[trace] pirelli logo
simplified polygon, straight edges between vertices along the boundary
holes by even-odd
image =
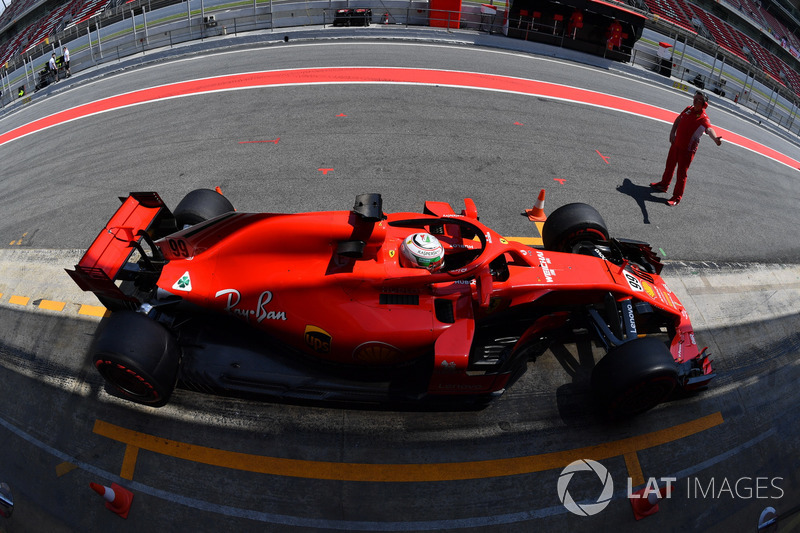
[[[326,331],[318,327],[311,325],[306,325],[304,336],[304,341],[310,348],[316,352],[325,354],[330,352],[332,338]]]

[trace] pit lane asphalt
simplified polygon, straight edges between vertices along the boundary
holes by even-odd
[[[113,481],[125,460],[125,445],[92,432],[96,419],[164,439],[260,456],[342,463],[444,463],[531,456],[642,435],[720,413],[725,423],[693,436],[636,455],[645,475],[698,474],[726,477],[784,476],[787,499],[797,495],[797,396],[790,388],[797,376],[796,312],[786,315],[796,297],[797,271],[746,265],[670,264],[686,289],[692,320],[721,358],[725,372],[708,394],[659,408],[657,415],[617,428],[599,424],[586,410],[584,351],[576,351],[577,368],[571,377],[556,360],[542,361],[498,403],[479,413],[401,413],[286,406],[205,397],[179,390],[172,406],[157,412],[108,400],[86,361],[86,346],[97,322],[76,314],[81,298],[57,270],[70,265],[114,209],[113,198],[130,190],[156,189],[173,206],[185,192],[198,186],[221,185],[240,210],[347,209],[355,193],[377,190],[384,194],[387,210],[418,209],[424,199],[450,200],[458,210],[462,196],[475,197],[483,219],[507,235],[532,235],[519,213],[547,186],[547,211],[569,201],[590,201],[604,213],[613,234],[649,240],[675,260],[768,261],[796,257],[797,237],[785,231],[797,198],[796,171],[737,149],[723,155],[705,140],[692,169],[686,200],[677,211],[639,197],[645,211],[627,194],[625,178],[642,185],[659,172],[665,148],[640,141],[666,135],[669,125],[625,118],[625,132],[611,134],[620,114],[560,102],[438,87],[326,86],[247,91],[163,102],[76,121],[0,147],[0,158],[9,164],[2,197],[4,265],[2,304],[12,292],[69,304],[65,315],[13,304],[3,307],[4,392],[3,422],[4,437],[19,455],[0,469],[18,488],[22,503],[11,525],[18,528],[81,530],[99,524],[118,525],[85,486],[99,475]],[[325,481],[234,471],[141,451],[135,470],[136,511],[126,524],[131,530],[181,524],[200,531],[235,526],[244,530],[324,529],[425,530],[471,528],[510,530],[622,527],[633,522],[624,498],[589,520],[568,515],[554,493],[559,470],[471,480],[399,483]],[[58,110],[125,89],[196,77],[198,67],[215,73],[261,70],[266,56],[272,68],[303,65],[374,64],[477,70],[579,85],[591,81],[597,90],[646,94],[678,112],[687,96],[596,71],[587,81],[585,67],[467,47],[349,43],[305,45],[268,48],[136,69],[57,93],[7,117],[20,122]],[[750,518],[762,502],[686,499],[649,519],[651,528],[730,526]],[[605,461],[621,488],[631,457],[621,454]],[[758,194],[752,176],[761,176],[782,194]],[[711,107],[712,122],[735,131],[746,126],[718,120]],[[772,143],[783,143],[760,130],[748,132]],[[30,273],[35,282],[17,284],[18,272]],[[33,527],[28,507],[44,516]],[[719,190],[733,191],[722,206]],[[238,144],[279,138],[280,142]]]

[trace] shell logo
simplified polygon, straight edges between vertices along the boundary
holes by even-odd
[[[642,281],[643,288],[646,293],[650,298],[654,298],[656,297],[656,293],[654,289],[649,283]]]
[[[353,360],[364,363],[382,364],[393,363],[402,360],[402,352],[397,348],[391,345],[377,341],[369,341],[357,346],[353,352]]]

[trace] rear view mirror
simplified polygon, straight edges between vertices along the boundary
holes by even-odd
[[[4,483],[0,483],[0,516],[7,518],[11,516],[14,507],[12,495],[10,489],[8,485]]]

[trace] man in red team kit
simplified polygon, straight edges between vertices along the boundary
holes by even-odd
[[[697,150],[702,133],[708,134],[717,145],[721,145],[722,138],[717,136],[711,125],[705,110],[708,105],[707,95],[697,90],[693,100],[693,105],[688,107],[675,119],[670,134],[670,148],[664,172],[661,181],[649,184],[653,187],[663,192],[667,192],[677,165],[677,178],[672,197],[667,201],[667,205],[672,206],[678,205],[682,198],[687,176],[687,172]]]

